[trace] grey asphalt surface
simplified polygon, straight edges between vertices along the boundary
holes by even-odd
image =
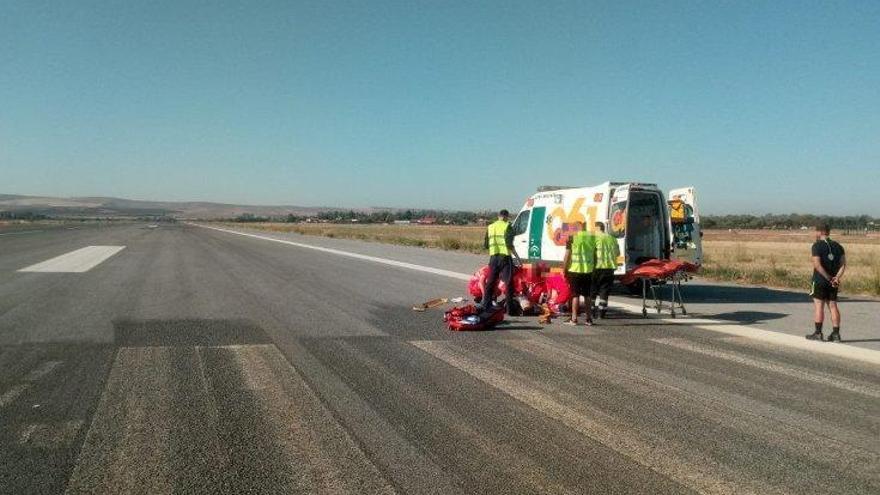
[[[494,332],[454,333],[444,330],[439,310],[414,314],[412,304],[435,297],[464,295],[463,281],[186,225],[128,225],[49,229],[29,234],[0,236],[0,493],[880,493],[880,367],[683,326],[644,321],[619,313],[593,329],[538,325],[530,318],[515,318]],[[753,310],[755,293],[732,292],[745,299],[738,304],[705,296],[694,305],[703,313],[763,312],[731,315],[728,320],[801,335],[792,316],[768,317],[800,303],[786,293]],[[295,236],[296,240],[468,273],[478,267],[480,257],[345,241]],[[126,248],[86,273],[22,273],[17,270],[88,245],[122,245]],[[867,335],[879,322],[870,300],[851,326]],[[734,290],[723,286],[709,295]]]

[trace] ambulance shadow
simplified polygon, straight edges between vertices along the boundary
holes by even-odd
[[[784,318],[791,315],[781,313],[754,311],[737,311],[725,313],[708,315],[705,316],[718,320],[731,321],[744,324],[755,324],[778,319]]]
[[[765,304],[788,303],[810,303],[811,299],[806,290],[800,291],[767,288],[763,287],[743,286],[707,285],[693,282],[682,286],[682,293],[686,304]],[[852,298],[841,296],[842,300],[849,302],[871,302],[871,299]]]

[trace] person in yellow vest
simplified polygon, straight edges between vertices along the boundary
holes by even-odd
[[[619,247],[617,239],[607,233],[603,222],[596,222],[596,267],[593,273],[591,291],[593,301],[598,296],[598,305],[591,304],[595,315],[605,319],[607,311],[609,294],[614,282],[614,273],[617,267],[617,260],[620,254]]]
[[[489,264],[489,271],[483,291],[483,296],[481,302],[482,306],[488,309],[494,301],[494,291],[499,278],[505,282],[506,290],[505,305],[509,315],[512,311],[513,291],[512,277],[514,266],[514,258],[519,264],[519,257],[513,245],[513,231],[509,222],[509,211],[503,208],[499,213],[497,220],[488,226],[484,244],[490,255]]]
[[[568,325],[577,325],[580,297],[583,296],[587,304],[591,304],[592,274],[596,265],[596,236],[586,230],[585,222],[580,222],[580,230],[568,238],[563,265],[572,293],[571,308],[571,319],[564,323]],[[592,318],[592,310],[587,307],[585,324],[590,327],[593,323]]]

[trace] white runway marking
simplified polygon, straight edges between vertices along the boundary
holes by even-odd
[[[695,491],[706,494],[759,493],[777,493],[769,486],[762,492],[750,489],[751,480],[737,478],[726,468],[711,460],[703,458],[669,442],[643,434],[608,414],[588,404],[573,406],[565,395],[547,391],[542,385],[534,383],[526,377],[496,362],[474,356],[451,345],[446,341],[409,341],[412,345],[519,401],[632,460]]]
[[[59,366],[64,363],[61,361],[47,361],[42,363],[36,368],[29,373],[25,378],[26,381],[31,382],[35,382],[41,379],[45,376],[52,372]]]
[[[671,318],[652,318],[646,321],[658,323],[675,324],[743,337],[807,351],[880,365],[880,351],[847,345],[813,341],[809,341],[802,337],[743,325],[737,325],[722,321],[702,318],[680,318],[675,319]],[[195,226],[247,237],[281,243],[303,248],[334,254],[447,277],[459,280],[470,281],[471,274],[462,273],[409,263],[290,241],[270,237],[192,223],[187,224]],[[641,313],[641,306],[621,302],[612,300],[609,304],[611,308],[616,308],[635,313]]]
[[[43,230],[28,230],[26,231],[20,231],[10,232],[0,233],[0,236],[15,235],[27,234],[32,233],[36,233],[43,232]]]
[[[0,409],[10,404],[17,399],[19,395],[29,388],[29,384],[18,384],[14,385],[0,395]]]
[[[269,237],[253,234],[245,233],[232,230],[195,224],[189,224],[205,228],[233,234],[281,243],[303,248],[314,250],[336,255],[359,259],[412,270],[424,272],[456,279],[469,281],[472,275],[420,265],[388,259],[333,249],[290,241]]]
[[[674,338],[650,339],[657,343],[688,351],[705,355],[768,371],[774,372],[798,379],[802,379],[864,395],[875,398],[880,398],[880,388],[861,383],[853,382],[842,377],[830,376],[808,369],[799,366],[789,365],[770,360],[753,358],[737,352],[711,348],[706,346],[690,342],[684,339]]]
[[[55,272],[80,273],[88,271],[120,251],[126,246],[88,246],[48,260],[27,267],[19,270],[19,272]]]

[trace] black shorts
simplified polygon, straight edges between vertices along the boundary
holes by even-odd
[[[592,273],[579,273],[569,272],[568,277],[570,288],[572,292],[572,297],[583,296],[589,298],[591,293],[592,279]]]
[[[810,295],[815,299],[826,301],[838,301],[838,288],[832,286],[830,282],[824,280],[819,282],[815,280],[812,282]]]

